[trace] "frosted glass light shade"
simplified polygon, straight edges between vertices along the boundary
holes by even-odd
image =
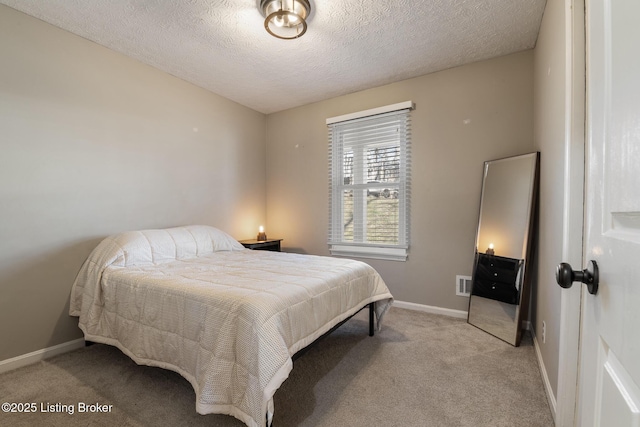
[[[264,25],[266,30],[275,37],[283,39],[293,39],[301,37],[307,31],[307,25],[306,21],[311,11],[311,7],[308,0],[260,0],[260,10],[265,17]]]

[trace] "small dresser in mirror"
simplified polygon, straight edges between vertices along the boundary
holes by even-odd
[[[539,174],[539,152],[485,162],[483,175],[479,219],[476,240],[472,285],[468,315],[469,323],[515,346],[519,345],[522,333],[522,323],[528,315],[532,254]]]

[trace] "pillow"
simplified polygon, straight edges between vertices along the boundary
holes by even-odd
[[[164,261],[191,258],[220,251],[246,250],[242,245],[225,232],[210,226],[195,225],[163,229],[136,231],[127,232],[107,237],[93,250],[81,268],[72,287],[72,295],[70,305],[70,315],[79,317],[84,299],[90,304],[96,298],[99,306],[101,302],[100,282],[103,271],[110,265],[123,266],[146,265],[159,263]],[[83,292],[85,288],[89,289],[88,293]]]
[[[244,250],[243,246],[225,232],[210,226],[195,225],[165,229],[146,230],[123,233],[112,237],[113,241],[121,248],[123,259],[118,262],[125,266],[135,265],[152,264],[170,260],[191,258],[219,251]]]

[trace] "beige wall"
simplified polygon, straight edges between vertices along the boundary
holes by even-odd
[[[532,321],[548,378],[554,394],[557,393],[559,352],[560,287],[555,282],[555,267],[562,259],[563,213],[565,145],[565,99],[566,89],[565,72],[565,19],[564,0],[550,0],[547,4],[534,54],[534,86],[535,90],[534,133],[536,149],[541,152],[539,239],[537,258],[537,287],[534,288]],[[542,337],[542,321],[546,323],[546,338],[544,344]]]
[[[257,226],[265,220],[265,116],[86,40],[0,5],[0,196],[0,361],[81,337],[76,318],[68,317],[68,299],[73,279],[90,250],[106,235],[126,230],[197,223],[215,225],[242,239],[252,237]]]
[[[533,52],[527,51],[520,53],[472,64],[268,115],[267,121],[267,234],[271,237],[281,237],[285,250],[327,255],[328,190],[327,133],[326,118],[409,100],[416,102],[416,109],[412,115],[412,146],[413,158],[410,256],[408,262],[368,261],[380,272],[397,300],[467,311],[468,298],[455,296],[455,274],[471,275],[474,243],[478,218],[482,171],[484,161],[533,151]]]
[[[570,289],[562,290],[555,281],[556,266],[561,262],[568,262],[576,268],[582,264],[584,157],[585,54],[584,35],[584,2],[580,0],[548,0],[534,53],[534,144],[541,154],[540,207],[537,281],[538,285],[534,292],[532,321],[540,351],[544,373],[548,380],[552,410],[557,409],[556,418],[557,425],[570,425],[574,424],[579,338],[580,296],[581,287],[575,285]],[[546,325],[546,339],[543,338],[543,321]]]

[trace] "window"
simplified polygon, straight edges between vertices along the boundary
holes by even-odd
[[[413,107],[412,101],[407,102],[328,119],[330,148],[329,155],[330,199],[329,244],[332,255],[354,256],[406,261],[409,243],[410,149],[410,111]]]

